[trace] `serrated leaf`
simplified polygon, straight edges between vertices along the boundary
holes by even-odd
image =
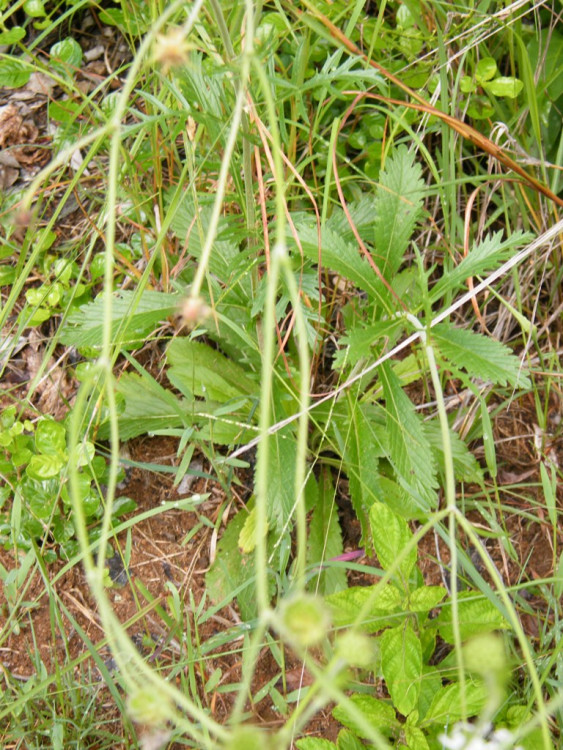
[[[362,238],[371,242],[373,239],[373,220],[375,213],[375,197],[365,193],[359,200],[348,203],[348,212],[354,226]],[[347,216],[342,209],[335,209],[327,221],[327,225],[330,229],[338,234],[347,242],[354,242],[354,234]]]
[[[382,731],[384,732],[388,731],[398,724],[392,706],[369,695],[356,694],[351,696],[350,700],[361,713],[365,721],[373,730],[375,735]],[[370,740],[373,735],[367,732],[363,725],[358,722],[355,717],[351,716],[348,710],[342,706],[338,706],[333,709],[332,713],[334,718],[353,731],[359,736]]]
[[[385,630],[379,640],[381,648],[381,658],[383,675],[394,706],[398,712],[406,716],[416,707],[421,685],[422,663],[422,650],[420,641],[413,628],[412,623],[408,621],[398,626]]]
[[[417,708],[420,721],[424,720],[427,712],[435,696],[442,686],[442,682],[439,671],[434,666],[424,666],[422,672],[421,686]]]
[[[343,550],[342,538],[338,516],[338,509],[335,502],[335,493],[330,474],[328,469],[322,468],[318,486],[315,484],[317,496],[309,525],[307,556],[309,565],[316,565],[341,554]],[[310,583],[314,587],[314,591],[323,594],[330,594],[346,588],[347,583],[346,572],[343,568],[329,567],[320,572]]]
[[[415,411],[411,402],[403,391],[396,376],[388,364],[384,363],[379,369],[386,403],[387,429],[389,440],[390,458],[401,485],[411,492],[415,501],[421,509],[427,511],[436,506],[437,501],[435,489],[438,486],[435,461],[426,436],[423,423]]]
[[[393,346],[404,328],[404,323],[402,319],[397,318],[392,320],[385,320],[363,328],[354,328],[346,335],[340,338],[341,346],[348,346],[348,352],[337,352],[339,357],[335,359],[334,370],[338,367],[337,362],[352,367],[362,358],[370,359],[377,357],[377,352],[381,350],[383,344],[389,348]]]
[[[437,606],[447,594],[447,590],[441,586],[424,586],[409,593],[407,604],[408,609],[413,612],[429,612]]]
[[[343,420],[334,418],[333,425],[336,441],[344,461],[349,481],[350,498],[356,515],[362,525],[362,538],[366,539],[368,530],[367,516],[372,503],[383,496],[379,485],[378,460],[384,453],[378,434],[378,426],[374,418],[368,418],[370,414],[369,407],[357,403],[350,397],[346,402],[347,414]]]
[[[475,598],[475,594],[460,592],[458,600],[458,616],[460,637],[463,642],[474,635],[502,629],[509,629],[510,625],[496,606],[487,599]],[[454,644],[454,631],[452,621],[452,610],[451,601],[443,605],[438,616],[433,622],[442,638],[448,643]]]
[[[238,540],[238,544],[240,549],[243,554],[248,554],[254,551],[257,541],[257,536],[256,521],[257,517],[255,508],[247,516],[244,524],[241,530]],[[267,534],[267,525],[265,531]]]
[[[505,386],[508,382],[513,387],[529,388],[531,384],[529,378],[525,375],[520,361],[510,350],[507,346],[491,338],[467,329],[455,328],[446,323],[442,323],[435,326],[431,331],[431,337],[442,356],[454,364],[456,368],[464,369],[472,376]]]
[[[337,740],[337,744],[338,750],[365,750],[365,745],[361,741],[354,733],[347,729],[342,729],[339,733]]]
[[[406,520],[423,520],[426,515],[412,498],[412,496],[408,491],[392,480],[382,475],[378,478],[385,504],[398,515]]]
[[[269,442],[268,483],[268,523],[272,529],[280,532],[285,528],[294,509],[295,498],[294,474],[297,457],[297,449],[295,437],[291,428],[281,429],[272,435]],[[257,458],[260,462],[263,446],[260,442],[257,451]]]
[[[113,340],[118,341],[123,348],[135,348],[145,344],[150,333],[156,329],[159,323],[176,314],[182,299],[182,295],[147,291],[140,295],[132,291],[118,291],[113,294],[111,327]],[[61,331],[61,341],[70,346],[98,348],[102,345],[104,321],[104,297],[101,293],[96,299],[71,312]]]
[[[417,548],[413,547],[399,565],[396,564],[399,556],[412,539],[412,534],[406,522],[394,513],[383,503],[376,502],[372,506],[369,513],[369,518],[375,550],[382,568],[387,571],[393,570],[405,587],[417,561]]]
[[[402,261],[415,226],[421,216],[424,185],[421,166],[415,162],[415,153],[410,151],[404,146],[399,146],[386,162],[385,167],[379,178],[380,182],[376,195],[374,235],[375,239],[374,259],[384,277],[391,282]]]
[[[296,740],[295,744],[298,750],[337,750],[337,746],[332,742],[326,739],[310,737],[307,737]]]
[[[19,88],[23,86],[28,82],[33,69],[27,67],[17,59],[11,58],[0,59],[0,87],[15,88]]]
[[[467,716],[473,716],[479,714],[488,701],[489,692],[485,685],[480,682],[476,683],[467,681],[465,685],[465,712],[462,706],[461,695],[461,684],[456,682],[441,688],[434,697],[425,717],[425,722],[435,722],[444,726],[455,722]]]
[[[454,473],[457,480],[482,484],[483,480],[483,471],[476,459],[474,455],[469,449],[466,444],[455,431],[450,430],[450,443],[454,467]],[[437,421],[425,422],[425,431],[429,442],[437,458],[440,470],[444,474],[445,470],[442,431],[440,425]]]
[[[228,524],[218,544],[216,558],[205,578],[206,588],[213,602],[228,604],[236,595],[242,618],[245,622],[252,619],[257,615],[256,599],[253,584],[255,576],[254,555],[244,555],[239,548],[239,537],[243,526],[248,516],[247,512],[241,511]]]
[[[491,272],[499,266],[513,254],[515,246],[519,245],[530,239],[530,235],[517,231],[504,241],[502,239],[502,232],[499,231],[491,235],[487,235],[483,241],[472,248],[468,255],[446,273],[442,277],[430,290],[430,300],[433,304],[448,291],[455,292],[460,286],[465,284],[467,278]]]
[[[369,602],[368,608],[359,625],[363,631],[370,633],[380,630],[384,627],[395,624],[395,613],[401,609],[402,597],[400,591],[394,586],[389,584],[378,588],[377,593],[374,592],[375,587],[351,587],[326,597],[326,602],[330,606],[332,614],[332,620],[335,626],[342,627],[354,625],[360,613]]]
[[[189,424],[190,409],[184,399],[180,400],[153,380],[133,373],[125,373],[120,379],[116,388],[117,393],[121,395],[123,402],[123,408],[118,417],[120,440],[125,441],[142,434],[154,432],[159,429],[177,427]],[[109,438],[109,426],[105,423],[100,426],[97,437],[103,440]]]
[[[219,352],[206,344],[177,337],[169,345],[167,351],[167,359],[170,365],[168,376],[183,392],[190,392],[196,396],[207,398],[222,403],[251,394],[257,394],[259,387],[257,383],[248,377],[245,370]]]
[[[200,257],[207,234],[212,210],[209,206],[199,206],[196,212],[191,194],[186,191],[174,208],[170,227],[183,244],[189,239],[189,254],[198,261]],[[239,252],[239,245],[237,233],[239,222],[237,218],[232,216],[227,217],[221,217],[219,221],[217,231],[209,261],[209,270],[219,278],[226,283],[230,276],[230,267],[237,259]],[[167,196],[169,207],[172,197],[172,192]]]
[[[430,747],[424,733],[420,728],[406,724],[404,730],[408,750],[429,750]]]
[[[365,291],[382,305],[384,300],[377,282],[377,277],[367,260],[362,257],[356,244],[348,243],[341,236],[325,225],[321,232],[321,265],[340,274],[351,281],[359,288]],[[303,252],[312,262],[318,262],[319,256],[317,227],[311,222],[304,222],[296,226]]]

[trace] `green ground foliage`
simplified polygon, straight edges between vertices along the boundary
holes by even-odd
[[[563,707],[560,602],[563,589],[560,518],[562,476],[561,297],[563,45],[559,3],[363,1],[142,0],[4,3],[0,1],[0,143],[3,147],[0,252],[2,407],[0,431],[1,654],[9,654],[24,630],[34,644],[58,638],[67,657],[47,666],[34,648],[26,678],[2,666],[0,736],[4,747],[169,747],[322,750],[480,748],[550,749],[558,746]],[[175,509],[198,519],[183,541],[210,527],[217,546],[198,594],[169,581],[161,601],[137,583],[138,620],[150,611],[178,647],[173,663],[162,665],[132,641],[112,605],[115,582],[105,563],[117,549],[126,580],[136,525]],[[125,443],[146,436],[173,441],[173,466],[136,462],[141,469],[171,473],[174,489],[203,476],[221,489],[220,511],[211,519],[200,493],[147,510],[117,490],[126,479]],[[75,568],[89,586],[104,639],[94,644],[56,583]],[[275,667],[261,688],[255,680],[256,660],[267,650]],[[37,630],[32,616],[43,596],[49,603],[50,633]],[[237,661],[236,678],[211,665],[215,649]],[[309,677],[297,690],[290,687],[288,660],[298,660]],[[205,627],[219,611],[238,619],[211,635]],[[265,699],[277,718],[265,723],[258,707]],[[533,545],[541,545],[548,563],[539,571]],[[313,719],[322,709],[329,718],[325,735]],[[216,695],[228,696],[227,711],[214,712]],[[99,696],[113,711],[108,719],[98,711]],[[514,440],[514,462],[501,448]],[[70,628],[82,649],[70,645]]]

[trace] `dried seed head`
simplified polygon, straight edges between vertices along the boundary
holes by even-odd
[[[180,313],[183,324],[190,329],[192,329],[197,325],[208,317],[211,311],[205,302],[201,297],[187,297],[182,304]]]
[[[159,34],[156,38],[153,58],[162,68],[163,73],[168,73],[171,68],[179,67],[189,62],[189,54],[193,47],[187,40],[183,29],[178,27],[173,27],[165,34]]]

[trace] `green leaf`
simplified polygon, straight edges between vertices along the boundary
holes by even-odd
[[[423,731],[418,727],[406,724],[404,728],[405,740],[407,743],[408,750],[431,750]]]
[[[320,738],[307,737],[296,740],[295,744],[298,750],[337,750],[337,746],[332,742],[328,740]]]
[[[51,100],[48,104],[49,117],[58,122],[70,125],[76,123],[77,119],[84,107],[83,103],[66,99],[59,102]],[[93,264],[95,260],[93,279],[102,276],[105,270],[105,252],[94,256]],[[96,270],[97,265],[102,267]],[[100,258],[100,260],[95,259]]]
[[[209,206],[198,206],[197,211],[194,207],[193,198],[187,190],[173,210],[173,216],[171,222],[171,228],[177,236],[182,244],[189,240],[189,252],[192,257],[199,261],[207,234],[212,210]],[[239,246],[238,237],[235,231],[239,225],[238,219],[232,216],[220,218],[209,262],[209,270],[219,278],[226,283],[231,275],[231,266],[239,254]],[[173,199],[171,192],[167,197],[170,206]]]
[[[523,82],[520,79],[512,77],[503,77],[501,76],[485,84],[484,87],[488,93],[498,97],[515,98],[520,94],[524,86]]]
[[[32,456],[26,469],[27,476],[40,481],[50,479],[58,476],[65,464],[66,460],[60,456],[56,455],[51,455],[42,454]]]
[[[57,65],[62,63],[71,68],[79,68],[82,61],[83,52],[77,41],[71,37],[67,37],[61,41],[56,43],[51,47],[50,52],[52,63]]]
[[[168,376],[173,383],[185,393],[190,392],[196,396],[210,399],[222,403],[245,395],[258,393],[259,385],[248,377],[244,369],[230,360],[218,351],[205,344],[176,336],[170,344],[167,350],[167,359],[170,366]]]
[[[0,60],[0,86],[10,88],[19,88],[27,84],[31,75],[32,69],[25,66],[23,63],[16,59],[8,57]]]
[[[268,485],[268,510],[267,518],[270,528],[279,532],[284,529],[294,509],[295,499],[294,470],[297,458],[297,446],[292,427],[281,429],[269,438]],[[261,442],[257,449],[258,462],[264,448]]]
[[[493,115],[495,110],[488,97],[473,95],[470,100],[467,106],[467,114],[474,119],[481,120],[489,118]]]
[[[342,729],[339,733],[337,740],[337,744],[338,750],[365,750],[365,746],[354,733],[347,729]]]
[[[447,594],[447,590],[441,586],[424,586],[409,593],[407,604],[409,611],[414,612],[429,612],[437,606]]]
[[[256,599],[253,584],[255,577],[254,555],[242,555],[238,545],[238,541],[241,530],[248,516],[247,512],[241,511],[229,522],[218,544],[215,561],[206,575],[206,587],[212,600],[216,603],[225,606],[236,596],[243,621],[252,620],[257,614]]]
[[[322,467],[318,485],[314,485],[317,490],[317,496],[310,522],[307,551],[308,564],[314,566],[339,555],[343,552],[342,537],[338,517],[338,509],[335,502],[335,492],[330,473],[327,467]],[[309,585],[313,587],[314,591],[323,594],[330,594],[346,588],[347,583],[346,572],[342,567],[327,567],[312,579]]]
[[[376,358],[384,343],[390,349],[404,329],[404,321],[398,317],[394,319],[381,321],[363,328],[354,328],[345,336],[341,337],[340,342],[342,346],[348,345],[348,352],[339,351],[335,359],[334,370],[345,363],[349,367],[353,367],[361,358],[372,359]]]
[[[449,430],[451,448],[454,466],[454,473],[456,478],[460,481],[472,482],[478,484],[483,484],[483,471],[475,457],[466,444],[455,431]],[[437,421],[425,422],[425,431],[429,442],[437,459],[440,470],[444,476],[445,472],[443,441],[441,426]]]
[[[424,520],[425,514],[412,498],[412,495],[394,481],[383,475],[379,477],[379,482],[384,500],[386,505],[395,513],[406,520]]]
[[[471,592],[460,592],[458,600],[458,614],[460,637],[463,642],[474,635],[502,629],[509,629],[510,625],[495,605],[487,599],[478,598]],[[454,644],[454,633],[452,621],[452,606],[450,601],[442,606],[439,616],[433,622],[442,638],[448,643]]]
[[[15,44],[20,41],[25,37],[26,33],[25,29],[20,26],[15,26],[10,29],[6,31],[0,33],[0,45],[11,45]]]
[[[31,18],[37,18],[44,17],[46,14],[42,0],[26,0],[23,5],[24,12]]]
[[[123,496],[116,498],[112,506],[112,517],[116,518],[121,516],[125,514],[134,512],[137,508],[137,502],[134,500],[126,496]]]
[[[554,102],[563,94],[563,77],[561,73],[563,62],[563,35],[557,29],[545,27],[532,35],[527,45],[527,54],[531,69],[537,71],[540,77],[536,93],[539,99],[540,90]]]
[[[456,291],[460,285],[465,284],[467,278],[491,272],[499,266],[513,254],[515,246],[523,243],[531,237],[519,231],[514,232],[508,239],[502,241],[502,233],[500,231],[486,237],[481,243],[476,246],[455,266],[447,271],[430,291],[430,301],[433,303],[439,299],[448,291]]]
[[[531,384],[529,379],[525,374],[519,358],[515,356],[507,346],[491,338],[467,329],[455,328],[446,323],[441,323],[431,329],[431,337],[442,356],[453,363],[457,368],[464,369],[472,376],[504,386],[508,383],[514,387],[530,388]]]
[[[402,261],[415,226],[422,213],[422,201],[424,193],[424,185],[421,165],[415,162],[415,150],[409,152],[406,146],[399,146],[385,164],[385,168],[381,174],[376,196],[374,235],[375,235],[375,246],[374,259],[384,277],[391,283]]]
[[[351,696],[350,700],[361,713],[365,721],[373,730],[373,735],[365,729],[355,718],[351,716],[348,710],[342,706],[335,707],[332,712],[333,717],[347,727],[355,732],[358,736],[369,739],[374,735],[378,735],[381,732],[387,732],[397,725],[395,714],[392,706],[369,695],[356,694]]]
[[[145,377],[132,373],[124,373],[117,384],[117,393],[122,396],[123,404],[123,409],[118,415],[120,439],[125,441],[142,434],[152,433],[160,429],[185,426],[189,425],[189,417],[191,410],[186,401],[178,399],[174,394],[161,386],[149,376]],[[98,433],[98,439],[107,439],[109,435],[109,425],[105,423],[100,426]]]
[[[462,93],[474,93],[476,90],[476,84],[470,76],[463,76],[460,80],[460,89]]]
[[[255,507],[247,516],[238,538],[238,545],[240,550],[243,554],[247,554],[253,552],[256,546],[257,540],[257,515]],[[266,535],[268,531],[267,526],[263,533]]]
[[[417,705],[421,685],[422,665],[422,650],[420,641],[414,630],[411,622],[407,621],[399,626],[385,630],[379,640],[381,650],[382,672],[395,709],[406,717]]]
[[[419,722],[425,719],[426,714],[437,693],[442,687],[442,682],[439,671],[434,666],[424,666],[422,671],[421,688],[419,694],[418,706]]]
[[[461,699],[461,683],[453,683],[440,689],[435,695],[424,719],[425,723],[431,722],[440,724],[444,726],[464,718],[464,712]],[[465,686],[465,707],[467,716],[473,716],[479,714],[487,702],[489,691],[483,683],[466,681]]]
[[[413,405],[401,388],[398,380],[387,362],[379,368],[387,410],[387,430],[389,438],[390,460],[396,472],[398,481],[413,497],[421,509],[427,511],[436,506],[437,501],[435,489],[438,485],[436,474],[435,460],[427,439],[422,421],[415,411]]]
[[[66,451],[66,431],[63,425],[51,419],[46,418],[39,421],[35,434],[35,449],[41,453],[55,455],[65,455]]]
[[[112,340],[127,349],[136,348],[145,344],[150,333],[169,317],[176,314],[183,295],[146,291],[141,294],[131,291],[117,291],[112,296],[112,311],[111,320]],[[102,343],[104,322],[104,297],[101,293],[95,300],[72,311],[62,329],[61,336],[62,343],[78,347],[100,347]]]
[[[346,399],[346,415],[343,419],[335,418],[332,425],[336,441],[345,464],[345,469],[349,479],[350,498],[356,515],[362,525],[362,539],[368,539],[368,524],[367,520],[369,509],[374,501],[382,498],[382,492],[379,484],[378,467],[379,459],[384,453],[378,433],[378,425],[374,414],[370,412],[370,407],[357,403],[351,396]]]
[[[16,278],[16,268],[9,266],[0,266],[0,286],[5,286],[13,284]]]
[[[126,12],[119,8],[109,8],[102,10],[99,16],[101,23],[116,26],[128,36],[141,37],[150,27],[150,22],[146,19],[141,11],[146,7],[141,5],[136,8],[134,13],[128,11]]]
[[[33,515],[40,519],[46,519],[50,517],[53,511],[53,507],[57,501],[60,484],[59,479],[37,480],[26,474],[21,481],[21,485],[22,495]]]
[[[495,441],[489,411],[485,399],[481,396],[479,399],[480,404],[481,422],[481,427],[483,439],[483,444],[485,455],[485,460],[490,473],[494,479],[497,475],[497,468]]]
[[[498,68],[495,60],[490,57],[485,57],[479,61],[475,69],[475,76],[479,84],[482,84],[492,79],[496,75]]]
[[[402,598],[401,594],[395,586],[388,584],[378,588],[377,593],[374,592],[376,586],[360,587],[351,587],[326,597],[327,604],[331,607],[333,624],[337,627],[342,627],[354,625],[360,613],[369,605],[362,618],[358,624],[362,630],[369,633],[378,631],[387,626],[396,624],[396,613],[401,610]]]
[[[366,259],[362,256],[356,244],[345,242],[340,234],[325,226],[321,232],[321,264],[325,267],[340,274],[351,281],[358,287],[383,304],[384,300],[377,281],[377,276]],[[296,225],[303,253],[314,262],[319,261],[319,254],[317,228],[312,222]]]
[[[407,555],[397,567],[396,563],[398,558],[412,538],[412,534],[405,520],[396,515],[383,503],[376,502],[372,506],[369,513],[369,518],[375,550],[382,568],[386,571],[393,570],[406,588],[408,580],[416,564],[417,558],[417,551],[416,546],[412,547]]]

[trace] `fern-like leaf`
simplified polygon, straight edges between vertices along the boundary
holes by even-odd
[[[460,263],[443,275],[430,291],[430,302],[438,301],[447,291],[455,292],[470,277],[489,273],[494,270],[510,257],[514,251],[515,246],[520,245],[529,240],[531,235],[517,231],[504,241],[502,239],[502,232],[497,232],[486,237],[480,244],[476,245]]]
[[[530,381],[522,368],[520,361],[510,350],[507,346],[493,339],[466,329],[458,329],[444,323],[434,327],[431,332],[431,338],[442,355],[456,367],[465,370],[472,376],[504,386],[508,383],[513,387],[530,388]]]
[[[415,155],[404,146],[400,146],[386,163],[380,178],[380,184],[376,195],[374,235],[376,252],[374,258],[385,278],[391,283],[402,261],[415,226],[422,213],[422,202],[424,191],[421,166],[414,161]]]
[[[436,490],[437,484],[435,460],[426,435],[423,423],[416,413],[412,404],[402,389],[396,376],[386,362],[380,367],[380,372],[386,404],[390,459],[394,466],[399,483],[412,494],[413,498],[423,510],[428,510],[436,506]]]
[[[325,226],[321,233],[321,262],[324,267],[336,272],[353,283],[382,304],[383,300],[377,283],[377,276],[367,261],[361,256],[358,247],[345,241],[340,234]],[[303,253],[314,262],[318,261],[318,239],[316,226],[312,223],[301,223],[297,227]]]

